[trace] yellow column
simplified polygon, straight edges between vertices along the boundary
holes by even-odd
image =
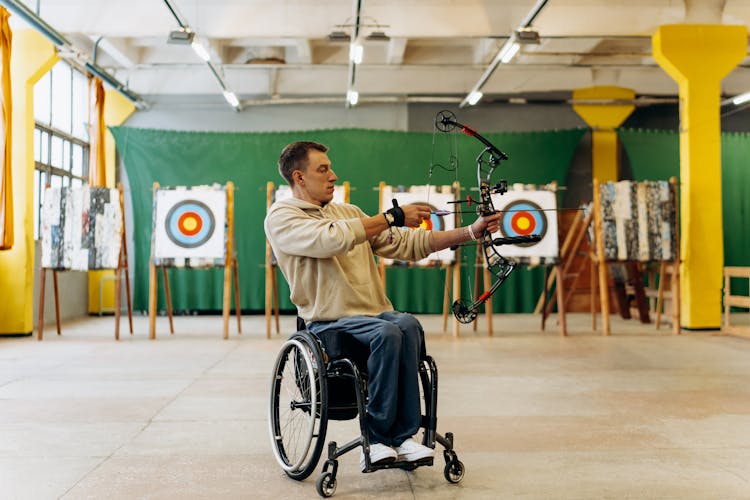
[[[89,314],[96,314],[100,313],[100,285],[102,294],[101,301],[101,310],[112,310],[115,306],[115,294],[114,281],[108,278],[101,286],[102,280],[105,276],[114,276],[114,271],[89,271]],[[135,106],[117,91],[110,89],[105,92],[104,122],[106,126],[116,126],[122,124],[135,110]],[[116,148],[114,138],[108,128],[105,132],[104,146],[105,154],[106,186],[115,187]],[[130,220],[125,223],[132,223]]]
[[[658,29],[652,40],[654,60],[679,84],[680,109],[681,255],[681,315],[683,327],[694,329],[719,329],[721,325],[721,300],[723,261],[722,203],[720,141],[720,81],[747,55],[747,28],[743,26],[709,25],[665,25]]]
[[[19,334],[31,334],[33,327],[33,280],[34,276],[33,185],[34,160],[33,149],[34,116],[33,111],[33,86],[59,59],[52,44],[34,30],[26,29],[14,31],[11,57],[13,149],[12,167],[14,204],[15,245],[11,250],[0,252],[0,335]]]
[[[591,101],[591,103],[579,104],[574,104],[573,108],[576,112],[592,129],[592,177],[602,182],[615,181],[619,180],[619,155],[618,140],[615,130],[632,112],[636,106],[629,103],[620,103],[616,101],[632,101],[636,95],[633,90],[615,86],[596,86],[573,91],[573,101]]]

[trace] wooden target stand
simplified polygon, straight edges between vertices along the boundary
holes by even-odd
[[[271,333],[272,317],[275,321],[275,328],[277,336],[280,332],[280,324],[279,299],[277,273],[278,265],[269,242],[266,237],[265,271],[265,311],[266,333],[267,338],[271,338]],[[274,182],[268,182],[266,188],[267,201],[266,205],[267,211],[275,200],[277,190]],[[351,187],[349,181],[344,181],[341,185],[344,191],[344,202],[349,204]]]
[[[115,269],[115,330],[114,334],[115,340],[119,340],[119,336],[121,309],[121,294],[122,278],[123,271],[125,276],[126,298],[130,334],[133,335],[132,306],[131,302],[127,247],[126,242],[124,201],[122,184],[118,183],[117,187],[122,218],[120,235],[121,245],[118,260],[118,265]],[[37,337],[39,341],[43,340],[46,271],[52,271],[57,335],[61,335],[61,322],[59,306],[58,270],[50,268],[41,267],[37,332]]]
[[[604,244],[603,223],[601,219],[601,208],[600,183],[595,178],[593,194],[594,201],[591,212],[584,216],[583,211],[577,214],[561,248],[561,264],[546,278],[544,297],[552,286],[563,288],[562,297],[563,310],[580,284],[580,279],[586,266],[590,266],[590,278],[592,330],[597,331],[597,310],[602,312],[602,335],[611,335],[610,320],[610,300],[614,298],[618,302],[621,318],[630,319],[630,307],[624,286],[613,284],[610,275],[609,266],[613,264],[623,264],[627,269],[641,322],[649,324],[650,320],[647,292],[644,286],[640,263],[629,261],[607,261],[604,257]],[[665,298],[670,297],[672,302],[671,315],[673,334],[680,334],[679,258],[679,215],[676,179],[672,177],[669,182],[674,195],[676,220],[675,225],[675,246],[674,259],[670,261],[656,261],[659,265],[659,284],[656,293],[656,328],[660,329]],[[542,328],[556,301],[560,302],[560,292],[548,302],[544,302],[541,296],[535,312],[542,311]],[[593,223],[592,251],[586,252],[586,257],[574,265],[575,258],[581,254],[581,246]]]
[[[453,301],[458,300],[461,288],[460,257],[460,248],[455,249],[455,257],[452,262],[445,264],[441,263],[440,268],[445,270],[445,277],[443,307],[443,332],[446,332],[448,328],[448,318],[452,313],[452,305]],[[386,265],[385,260],[379,257],[378,264],[383,290],[386,286],[386,268],[391,266]],[[378,186],[380,205],[380,213],[391,207],[384,206],[383,199],[383,192],[386,186],[385,182],[381,181]],[[458,338],[460,324],[457,319],[453,318],[453,336]],[[491,298],[488,302],[489,306],[488,323],[489,335],[492,336],[491,303]],[[451,187],[456,196],[457,200],[460,196],[460,186],[458,182],[454,182]],[[485,271],[485,284],[489,283],[489,272]],[[477,259],[483,259],[481,252],[477,252]],[[476,331],[477,320],[474,320],[474,330]],[[482,266],[478,263],[477,274]],[[439,266],[425,266],[425,268],[433,268]],[[413,267],[423,267],[421,266],[410,266]]]
[[[234,185],[230,180],[225,187],[227,198],[227,230],[224,265],[223,310],[223,340],[228,338],[232,283],[234,284],[235,302],[235,314],[237,318],[238,333],[241,334],[240,288],[239,283],[238,261],[235,255],[234,214]],[[154,264],[154,245],[152,240],[150,261],[149,280],[149,338],[153,340],[156,336],[156,315],[158,278],[157,267],[161,268],[164,285],[166,303],[170,329],[170,334],[174,334],[172,302],[167,270],[167,266],[158,266]],[[154,192],[161,186],[156,181],[153,185]]]

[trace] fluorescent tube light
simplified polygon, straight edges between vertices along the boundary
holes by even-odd
[[[223,93],[224,97],[226,100],[232,107],[237,108],[239,107],[239,101],[236,95],[233,91],[229,90],[224,90]]]
[[[737,95],[732,99],[732,103],[736,106],[738,106],[747,102],[750,101],[750,92],[745,92],[745,93]]]
[[[212,59],[207,49],[203,45],[199,39],[195,39],[191,44],[191,46],[195,52],[203,61],[208,62]]]
[[[467,101],[468,99],[468,104],[473,106],[479,102],[483,96],[483,93],[480,91],[472,91],[469,95]]]
[[[351,61],[355,64],[361,64],[363,59],[363,49],[364,51],[363,45],[357,43],[353,43],[350,47],[350,51],[349,56]]]
[[[504,65],[510,62],[520,49],[520,45],[517,43],[512,43],[505,52],[500,58],[501,61]]]
[[[354,106],[358,103],[359,95],[358,91],[354,90],[348,90],[347,93],[347,99],[348,103],[352,106]]]

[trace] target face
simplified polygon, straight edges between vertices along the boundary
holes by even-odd
[[[493,233],[493,237],[508,237],[538,234],[542,237],[540,241],[522,244],[500,246],[497,252],[506,257],[520,258],[522,262],[535,262],[540,259],[559,259],[557,216],[554,211],[557,207],[557,198],[554,192],[543,190],[511,190],[502,195],[492,195],[494,208],[502,213],[501,222],[498,233]]]
[[[542,208],[537,204],[528,200],[518,200],[505,205],[500,229],[503,237],[522,236],[536,234],[540,234],[543,240],[546,233],[548,225],[546,216]],[[518,245],[527,247],[536,245],[542,241]]]
[[[215,229],[215,219],[209,207],[205,204],[196,200],[185,200],[174,205],[167,214],[165,222],[165,228],[168,238],[176,245],[185,248],[194,248],[202,245],[209,241]]]
[[[419,227],[425,230],[430,231],[435,230],[440,231],[444,230],[444,223],[441,217],[438,216],[433,213],[431,213],[430,218],[423,220]],[[429,206],[431,212],[437,211],[437,208],[431,204],[421,201],[414,202],[418,204],[423,204]]]
[[[193,262],[192,258],[212,261],[221,260],[225,258],[227,194],[225,190],[212,188],[172,189],[161,188],[154,192],[154,224],[153,229],[154,257],[156,261],[175,260],[174,266],[187,265],[187,261]]]
[[[391,199],[396,199],[400,206],[411,204],[428,205],[432,213],[429,218],[422,221],[420,228],[429,231],[441,231],[454,229],[456,226],[455,205],[448,203],[456,200],[456,195],[450,186],[412,186],[403,191],[397,191],[391,186],[384,186],[381,195],[381,213],[393,206]],[[455,250],[447,248],[432,253],[427,257],[417,262],[417,266],[441,265],[455,262]],[[433,213],[439,210],[448,211],[448,215],[441,217]],[[386,265],[390,265],[393,262],[389,259],[385,259]]]

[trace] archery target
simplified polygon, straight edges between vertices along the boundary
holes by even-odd
[[[215,220],[210,208],[205,204],[199,201],[190,199],[182,201],[174,205],[167,214],[165,222],[165,230],[168,237],[175,245],[185,248],[194,248],[203,245],[209,241],[215,229]]]
[[[456,205],[448,202],[456,201],[456,196],[450,186],[413,186],[404,191],[394,191],[393,186],[384,186],[382,191],[381,208],[382,213],[392,207],[392,200],[396,199],[400,206],[410,204],[420,204],[429,206],[431,211],[443,210],[451,213],[442,217],[432,213],[430,218],[423,221],[419,228],[429,231],[433,230],[440,231],[454,229],[456,225],[456,219],[455,215]],[[415,263],[419,266],[428,266],[455,263],[455,251],[449,248],[432,253],[426,258]],[[393,261],[387,260],[388,265]]]
[[[537,190],[535,191],[509,191],[502,195],[492,195],[493,204],[496,210],[502,213],[499,231],[492,234],[493,238],[502,237],[522,236],[536,234],[541,235],[542,239],[538,242],[516,245],[503,245],[496,248],[502,256],[527,258],[531,260],[540,259],[555,259],[559,258],[557,215],[555,211],[557,207],[556,195],[553,191]]]
[[[225,229],[227,204],[226,191],[213,189],[157,189],[154,195],[154,225],[153,229],[154,255],[155,259],[224,259],[225,253],[226,227]]]
[[[539,234],[544,238],[547,230],[547,219],[541,206],[529,200],[519,200],[506,204],[501,219],[500,231],[504,237],[523,236]],[[531,246],[536,245],[542,241],[525,244],[522,246]]]

